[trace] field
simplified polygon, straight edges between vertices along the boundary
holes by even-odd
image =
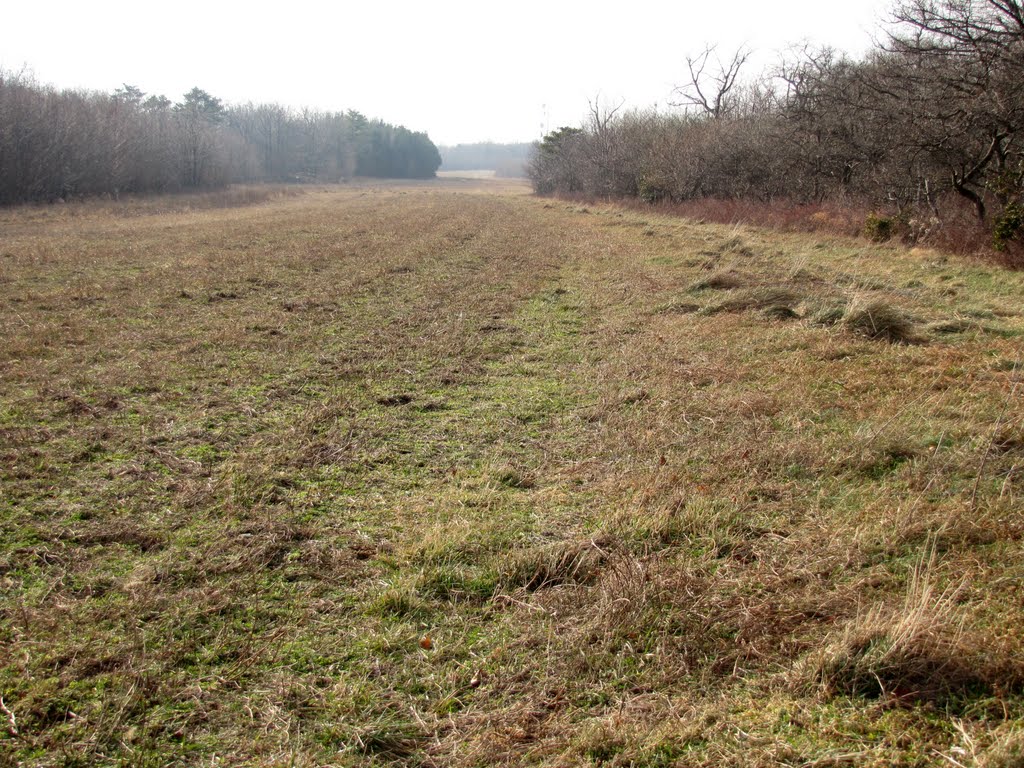
[[[815,235],[779,233],[536,198],[523,186],[489,179],[246,192],[0,210],[0,765],[195,765],[1020,766],[1024,757],[1024,414],[1021,403],[1024,274],[926,250]]]
[[[456,171],[439,171],[437,174],[439,179],[491,179],[496,177],[496,171],[492,170],[460,170]]]

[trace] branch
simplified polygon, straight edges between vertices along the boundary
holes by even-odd
[[[742,47],[737,50],[725,65],[716,54],[715,59],[716,71],[712,74],[706,74],[711,57],[715,53],[717,46],[707,46],[702,53],[694,57],[686,57],[690,83],[674,88],[673,93],[682,96],[681,102],[669,102],[674,106],[686,106],[697,107],[707,115],[713,118],[720,118],[732,110],[730,95],[738,81],[740,73],[751,52],[748,48]]]

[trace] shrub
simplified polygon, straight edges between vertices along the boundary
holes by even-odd
[[[896,219],[892,217],[887,217],[874,213],[870,213],[865,222],[864,233],[866,237],[876,242],[884,242],[890,240],[895,233],[896,227]]]
[[[1024,208],[1015,203],[1010,203],[1004,209],[999,217],[995,220],[993,230],[993,245],[996,250],[1001,251],[1005,250],[1007,245],[1024,227]]]
[[[672,200],[671,186],[669,180],[654,176],[642,176],[638,182],[638,195],[643,201],[653,204]]]

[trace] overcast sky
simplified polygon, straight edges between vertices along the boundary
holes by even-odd
[[[673,87],[685,79],[685,57],[717,42],[724,54],[745,43],[756,51],[758,67],[773,60],[774,52],[801,41],[829,44],[858,56],[869,47],[891,0],[755,0],[598,3],[522,0],[513,4],[444,0],[413,2],[315,2],[300,0],[270,4],[187,0],[166,3],[52,0],[8,4],[0,31],[0,69],[29,69],[41,83],[111,91],[125,82],[176,99],[196,85],[229,102],[261,101],[328,109],[352,109],[428,133],[436,143],[534,141],[545,127],[580,124],[595,97],[608,104],[666,108]]]

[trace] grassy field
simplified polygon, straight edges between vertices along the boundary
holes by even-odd
[[[1021,766],[1024,762],[1024,414],[1021,398],[1024,275],[931,251],[711,224],[535,198],[514,183],[447,181],[0,210],[0,764],[35,766],[607,765],[612,766]]]

